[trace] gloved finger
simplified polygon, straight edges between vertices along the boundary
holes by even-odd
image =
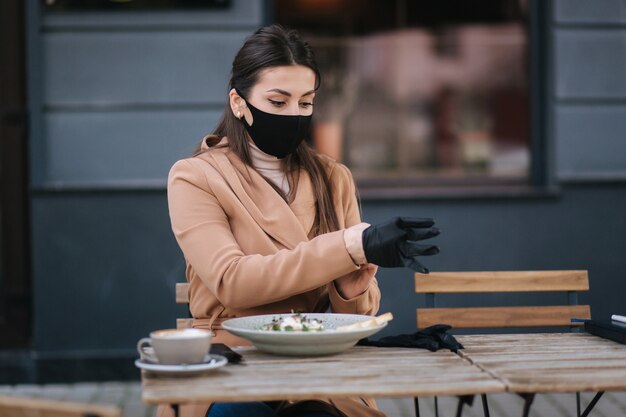
[[[439,247],[435,245],[426,246],[426,245],[419,245],[421,246],[425,246],[427,247],[422,251],[421,255],[424,256],[430,256],[438,254],[440,251]]]
[[[411,269],[412,270],[419,273],[428,274],[429,270],[420,263],[416,258],[401,256],[401,259],[404,266]]]
[[[432,339],[428,339],[420,340],[419,339],[412,342],[411,345],[410,345],[406,347],[419,348],[423,348],[428,349],[428,350],[433,352],[437,351],[440,347],[440,345],[437,341]]]
[[[440,234],[440,229],[432,227],[434,228],[423,229],[423,228],[407,229],[407,240],[415,241],[428,239],[436,236]]]
[[[417,227],[426,228],[430,227],[434,225],[434,220],[430,218],[403,217],[398,217],[396,220],[396,225],[399,227],[404,229],[409,228],[413,228]]]
[[[438,333],[434,335],[436,339],[438,339],[442,347],[447,348],[454,352],[455,352],[459,349],[463,349],[464,348],[462,344],[458,342],[454,336],[448,333]]]
[[[439,247],[435,245],[425,245],[412,241],[406,241],[404,242],[400,242],[398,246],[399,249],[402,254],[407,257],[422,256],[430,256],[439,253]]]

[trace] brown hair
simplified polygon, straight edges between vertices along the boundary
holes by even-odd
[[[301,39],[297,31],[287,29],[279,25],[272,25],[259,29],[247,39],[233,60],[229,89],[235,88],[242,96],[247,98],[261,71],[270,67],[300,65],[310,68],[316,75],[316,90],[320,84],[320,75],[313,52],[308,43]],[[328,177],[327,162],[303,140],[294,153],[284,158],[282,164],[290,186],[290,196],[286,195],[268,179],[269,184],[285,199],[292,196],[296,189],[300,170],[306,171],[312,182],[316,205],[316,214],[311,233],[315,236],[340,229],[339,224],[334,208],[332,185]],[[212,133],[204,139],[209,146],[214,146],[224,137],[228,138],[228,147],[247,165],[252,166],[247,133],[241,121],[234,116],[228,102],[218,125]],[[201,153],[199,147],[195,154]]]

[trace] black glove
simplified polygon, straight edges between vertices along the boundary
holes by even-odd
[[[432,245],[420,245],[416,241],[427,239],[439,235],[439,229],[431,227],[435,222],[431,219],[427,219],[403,217],[397,217],[388,222],[370,226],[363,231],[362,238],[364,252],[367,261],[382,267],[408,267],[417,272],[428,273],[428,269],[423,266],[418,262],[417,257],[439,254],[439,247]]]
[[[463,349],[463,346],[450,334],[446,332],[451,329],[451,326],[443,324],[437,324],[411,334],[404,334],[396,336],[390,336],[384,337],[376,341],[371,341],[367,339],[361,339],[357,344],[363,346],[392,347],[398,347],[421,348],[427,349],[431,351],[436,351],[440,349],[449,349],[453,352],[457,352],[458,349]]]

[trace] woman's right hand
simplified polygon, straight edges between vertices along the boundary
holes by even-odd
[[[417,260],[417,256],[429,256],[439,253],[439,246],[418,244],[418,241],[439,235],[439,229],[432,227],[434,223],[433,219],[423,218],[397,217],[385,223],[373,225],[364,230],[362,236],[363,248],[367,261],[383,267],[408,267],[417,272],[426,273],[430,272]]]
[[[378,266],[374,264],[368,263],[360,266],[359,270],[334,280],[336,291],[345,299],[350,300],[364,293],[369,287],[377,272]]]

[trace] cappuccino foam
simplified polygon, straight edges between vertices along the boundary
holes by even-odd
[[[152,336],[157,337],[172,339],[182,339],[189,338],[206,337],[210,332],[200,329],[171,329],[169,330],[162,330],[154,332]]]

